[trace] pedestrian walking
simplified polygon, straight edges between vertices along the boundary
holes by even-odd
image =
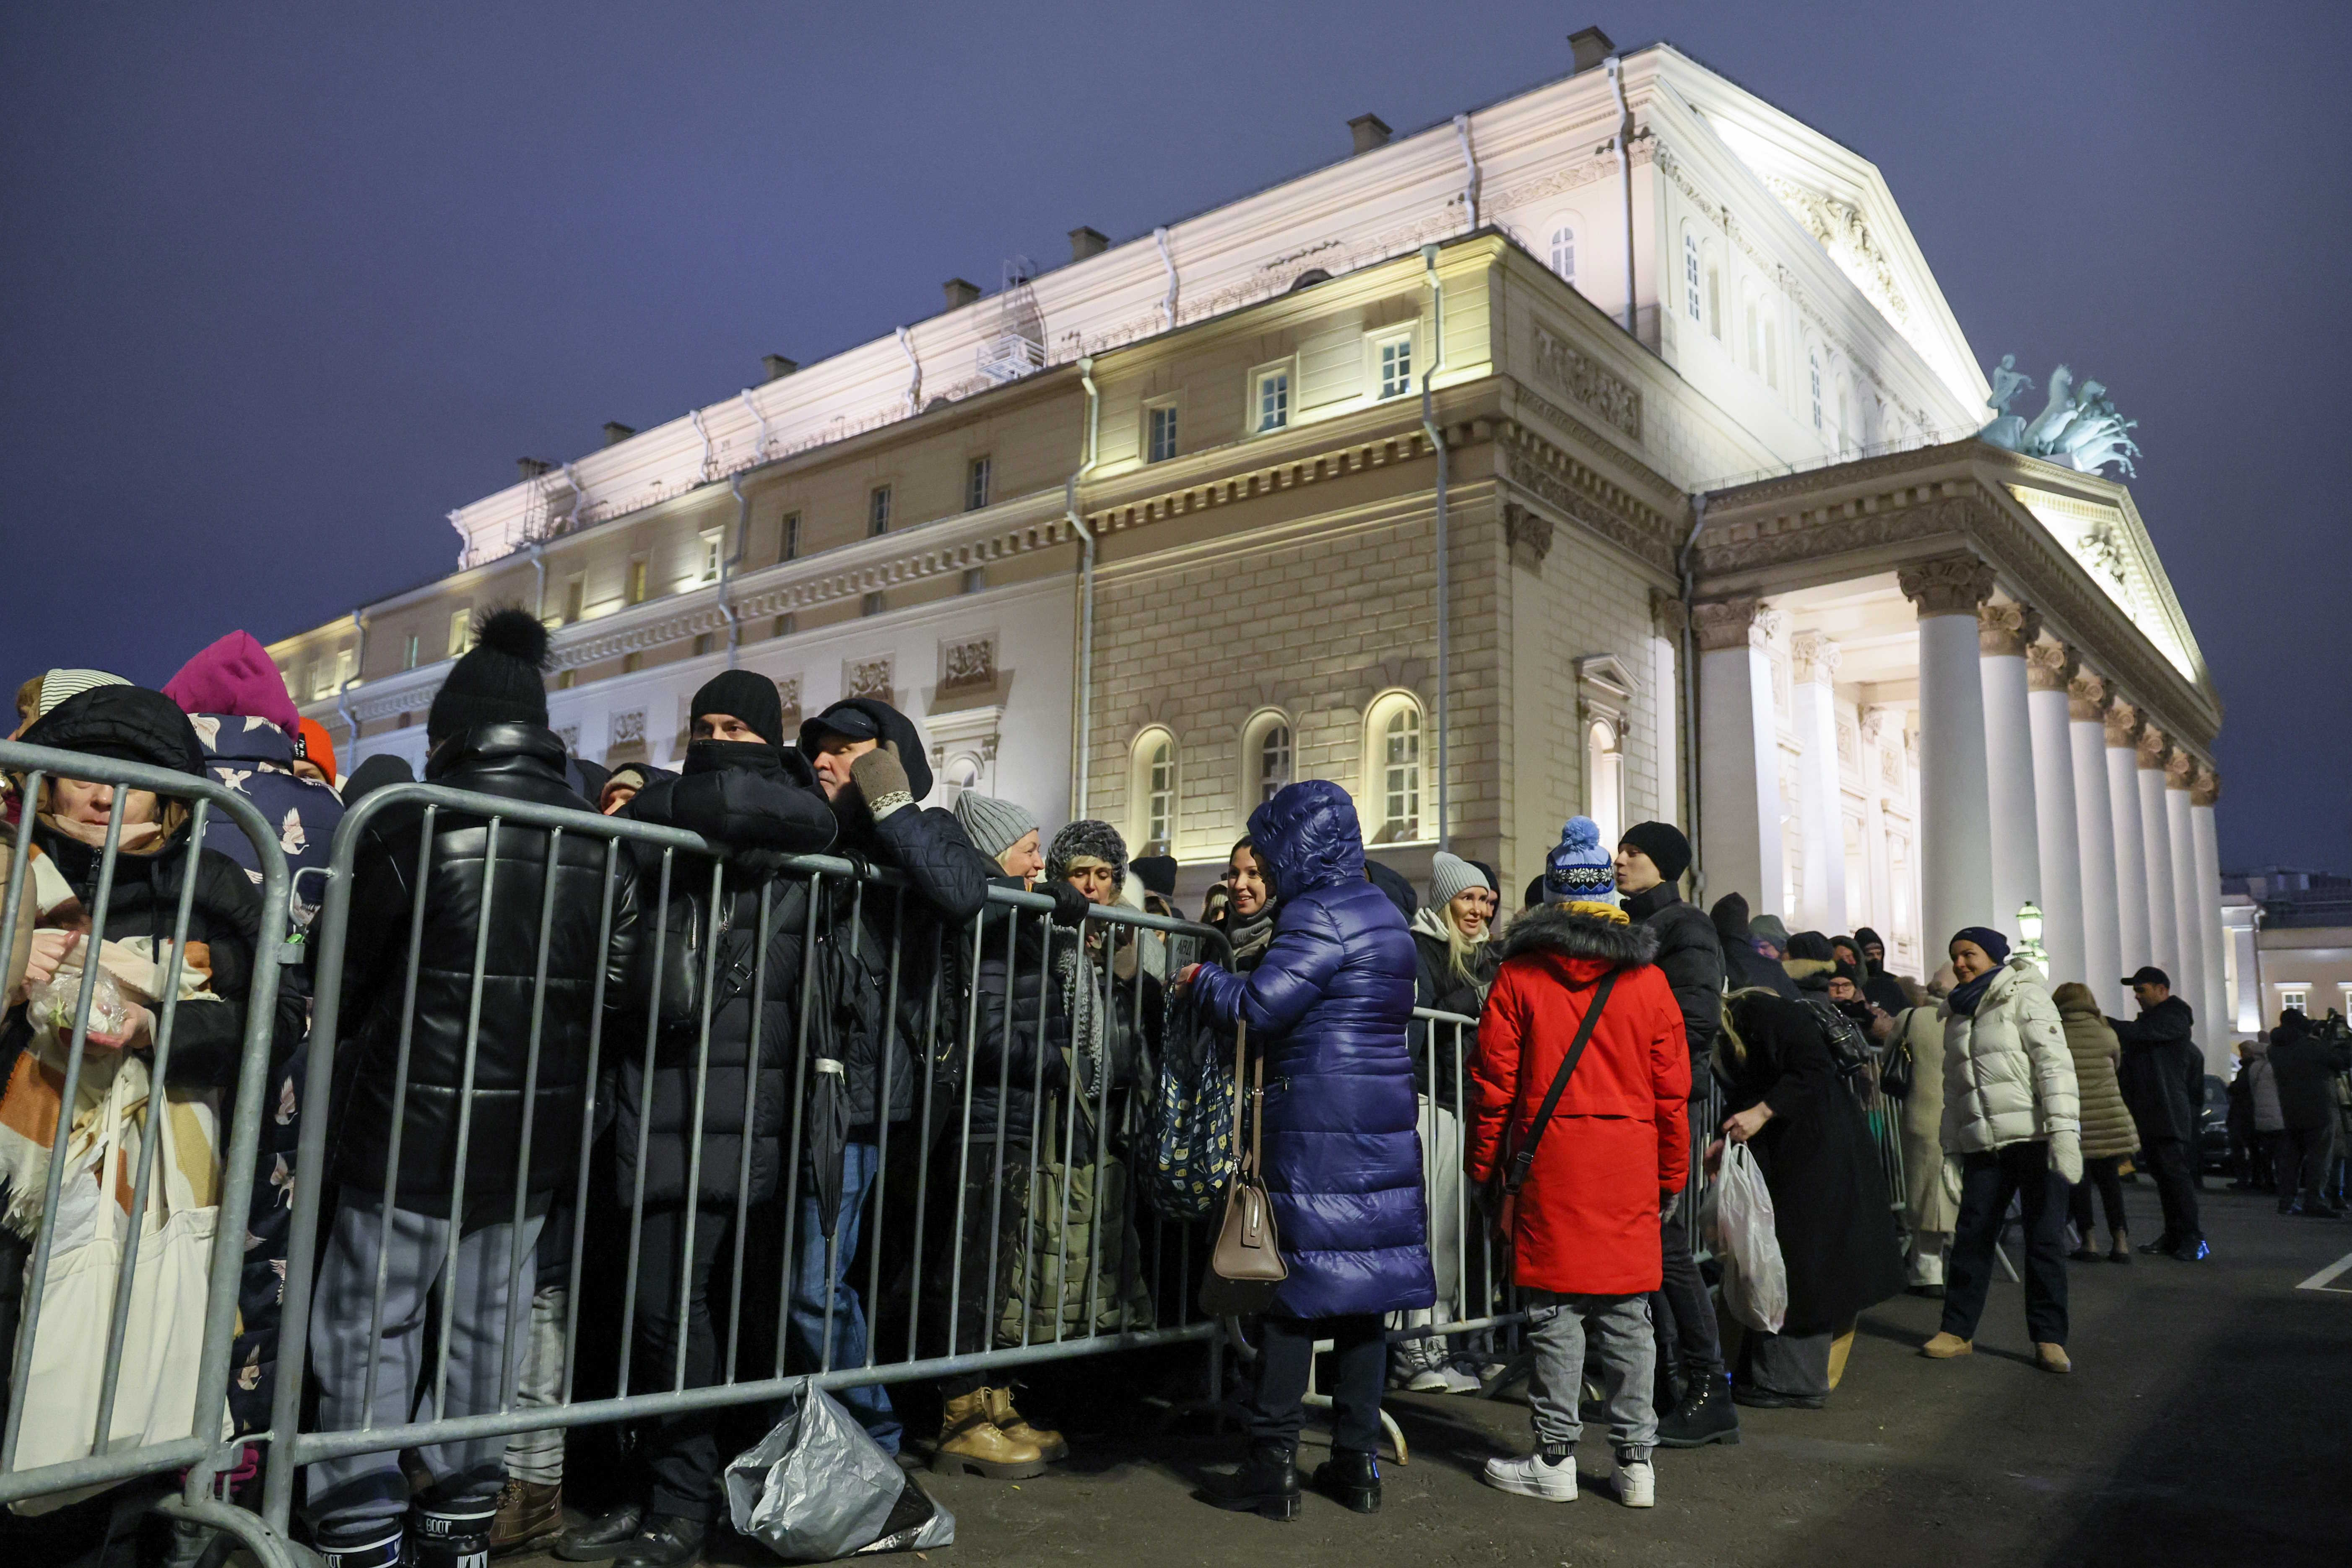
[[[2078,1087],[2063,1025],[2038,966],[2011,952],[2002,932],[1970,926],[1955,934],[1948,950],[1958,984],[1947,1001],[1942,1149],[1961,1163],[1961,1198],[1951,1249],[1941,1327],[1922,1349],[1933,1360],[1969,1354],[1990,1284],[1994,1252],[2012,1198],[2021,1199],[2025,1237],[2024,1304],[2037,1366],[2053,1373],[2069,1373],[2064,1228],[2068,1185],[2083,1174]]]
[[[1498,1167],[1523,1171],[1507,1240],[1537,1357],[1528,1397],[1538,1448],[1523,1458],[1489,1459],[1481,1479],[1500,1489],[1559,1503],[1577,1497],[1576,1449],[1589,1343],[1601,1368],[1618,1499],[1629,1508],[1655,1505],[1654,1342],[1650,1300],[1663,1281],[1663,1248],[1655,1215],[1689,1180],[1689,1063],[1680,1005],[1655,960],[1658,934],[1608,903],[1578,900],[1549,906],[1515,921],[1482,1021],[1472,1072],[1476,1096],[1466,1173],[1474,1184],[1488,1187]]]

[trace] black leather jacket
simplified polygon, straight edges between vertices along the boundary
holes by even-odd
[[[449,1218],[457,1188],[460,1108],[471,1101],[462,1191],[466,1229],[510,1219],[523,1136],[539,932],[547,877],[555,877],[536,1079],[529,1118],[529,1208],[543,1213],[550,1194],[572,1181],[589,1070],[592,995],[600,966],[614,1005],[633,969],[639,919],[636,879],[628,856],[617,857],[610,941],[599,942],[606,844],[588,834],[565,835],[551,868],[548,831],[507,821],[499,826],[495,877],[485,871],[490,827],[485,818],[445,810],[436,816],[425,882],[416,885],[423,808],[396,805],[367,826],[355,862],[329,1144],[348,1199],[372,1202],[385,1193],[403,1016],[413,1017],[394,1205],[436,1217]],[[449,739],[427,761],[426,781],[454,788],[589,812],[564,781],[562,742],[543,726],[501,722]],[[469,1077],[467,1027],[487,880],[489,931]],[[411,914],[416,898],[425,900],[413,1015],[404,1007]],[[621,1044],[609,1027],[603,1037],[607,1054]]]

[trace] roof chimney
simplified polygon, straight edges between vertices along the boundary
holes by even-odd
[[[1108,246],[1107,237],[1090,226],[1081,226],[1069,231],[1071,259],[1075,262],[1103,252]]]
[[[545,459],[525,457],[516,459],[520,477],[525,482],[549,473],[555,465]]]
[[[1573,68],[1576,73],[1581,73],[1601,65],[1615,50],[1615,46],[1607,34],[1598,26],[1591,26],[1570,35],[1568,39],[1573,51]]]
[[[797,362],[784,355],[772,353],[761,356],[767,380],[772,382],[794,373],[799,367]]]
[[[975,302],[982,297],[982,289],[976,285],[959,277],[948,280],[942,285],[947,308],[952,310]]]
[[[1353,136],[1353,153],[1360,154],[1387,143],[1391,136],[1391,128],[1375,114],[1366,113],[1351,119],[1348,123]]]
[[[609,447],[619,444],[637,433],[635,428],[616,421],[606,421],[603,426],[605,446]]]

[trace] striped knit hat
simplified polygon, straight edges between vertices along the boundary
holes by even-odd
[[[45,716],[65,700],[84,691],[105,686],[125,686],[133,684],[126,679],[105,671],[89,668],[54,668],[45,672],[41,679],[36,718]]]

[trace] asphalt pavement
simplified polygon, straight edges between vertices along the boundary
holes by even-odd
[[[1029,1402],[1072,1432],[1074,1461],[1028,1483],[923,1477],[960,1521],[956,1545],[928,1556],[975,1568],[1066,1562],[1150,1568],[1266,1563],[1334,1568],[1625,1564],[2130,1564],[2285,1565],[2352,1562],[2352,1266],[2320,1288],[2298,1288],[2352,1254],[2352,1222],[2279,1217],[2266,1196],[2219,1190],[2202,1195],[2215,1257],[2201,1266],[2155,1258],[2070,1265],[2073,1374],[2056,1377],[2032,1366],[2019,1286],[1996,1285],[1971,1357],[1934,1363],[1915,1350],[1937,1327],[1939,1302],[1903,1296],[1866,1314],[1842,1384],[1822,1411],[1744,1411],[1740,1445],[1659,1454],[1657,1508],[1627,1510],[1609,1495],[1606,1433],[1591,1427],[1580,1456],[1585,1494],[1571,1505],[1549,1505],[1488,1490],[1475,1478],[1486,1457],[1525,1448],[1525,1407],[1465,1396],[1393,1395],[1391,1405],[1412,1447],[1410,1464],[1384,1461],[1385,1508],[1367,1519],[1310,1494],[1303,1519],[1286,1525],[1216,1511],[1194,1497],[1202,1472],[1234,1459],[1239,1441],[1194,1420],[1163,1431],[1099,1363],[1041,1384]],[[2152,1184],[2126,1185],[2136,1236],[2158,1230]],[[733,1540],[714,1546],[714,1564],[775,1563],[763,1548]],[[1323,1437],[1311,1426],[1302,1461],[1318,1459]]]

